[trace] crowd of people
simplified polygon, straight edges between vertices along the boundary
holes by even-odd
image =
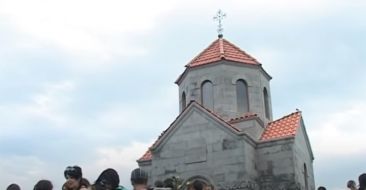
[[[70,166],[65,169],[64,174],[66,181],[62,186],[62,190],[128,190],[119,184],[120,180],[117,171],[111,168],[104,170],[92,185],[87,179],[83,177],[81,167],[77,166]],[[138,168],[133,170],[131,174],[131,182],[134,190],[148,190],[147,182],[148,180],[148,176],[146,172]],[[39,180],[34,186],[33,190],[53,190],[53,185],[51,181],[47,180]],[[21,190],[20,186],[14,183],[9,185],[6,190]]]
[[[104,170],[92,185],[87,179],[83,178],[82,169],[78,166],[70,166],[65,169],[64,174],[66,181],[62,186],[62,190],[128,190],[119,184],[120,180],[117,171],[111,168]],[[131,172],[131,176],[130,180],[134,190],[178,190],[180,189],[176,182],[175,178],[170,178],[164,181],[157,181],[154,183],[154,187],[148,187],[148,174],[140,168],[136,168]],[[366,173],[362,173],[358,178],[359,184],[358,186],[354,180],[349,180],[345,186],[350,190],[366,190]],[[187,190],[214,190],[214,187],[211,185],[205,185],[200,181],[194,181],[191,183],[187,184]],[[34,186],[33,190],[53,190],[53,185],[51,181],[47,180],[40,180]],[[16,184],[10,184],[6,190],[21,190],[20,186]],[[316,189],[319,190],[326,190],[325,186],[321,186]]]
[[[346,183],[346,187],[350,190],[366,190],[366,173],[364,173],[360,175],[358,179],[359,183],[358,188],[356,182],[354,180],[350,180]],[[316,189],[318,190],[328,190],[323,186],[321,186]]]

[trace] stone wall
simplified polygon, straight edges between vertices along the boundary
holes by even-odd
[[[150,176],[149,183],[153,184],[157,180],[162,180],[174,176],[178,176],[183,179],[188,179],[197,176],[204,177],[218,189],[227,189],[235,184],[240,185],[254,183],[257,174],[254,168],[255,154],[255,150],[253,145],[245,141],[241,136],[234,134],[231,130],[214,120],[207,114],[196,108],[192,108],[181,121],[177,123],[172,132],[164,141],[157,150],[153,152],[152,165],[142,166],[142,168],[148,170]],[[174,136],[174,138],[169,138],[169,136]]]
[[[201,103],[201,85],[204,81],[209,80],[213,83],[214,91],[214,111],[220,115],[224,119],[234,118],[244,113],[237,113],[236,94],[236,82],[238,79],[242,79],[246,81],[248,85],[249,99],[249,111],[256,113],[261,117],[262,121],[267,122],[272,120],[271,95],[268,75],[266,75],[260,66],[240,64],[226,61],[220,61],[218,63],[191,69],[186,75],[179,86],[179,100],[182,101],[182,93],[185,92],[186,96],[186,101],[187,103],[193,100]],[[270,119],[265,117],[263,94],[264,87],[267,89],[269,98]],[[183,109],[180,102],[180,110]]]
[[[257,180],[261,190],[300,190],[300,184],[296,181],[295,176],[295,172],[294,167],[295,167],[293,150],[294,146],[294,138],[281,140],[261,143],[257,146],[257,158],[256,167],[260,176]]]
[[[298,129],[294,146],[294,155],[295,173],[296,181],[300,182],[301,188],[301,189],[309,190],[313,190],[315,189],[315,185],[313,173],[313,160],[311,150],[306,141],[307,136],[302,122],[302,126]],[[305,178],[304,174],[306,173],[307,187],[307,189],[304,187],[306,187],[305,182]],[[307,170],[306,172],[304,171]]]

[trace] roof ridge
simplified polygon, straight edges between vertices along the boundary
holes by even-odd
[[[223,41],[224,43],[223,38],[219,38],[219,44],[220,56],[221,58],[225,58],[225,52],[223,43]]]
[[[232,46],[239,51],[247,56],[252,60],[258,62],[256,59],[243,50],[234,44],[229,41],[225,39],[223,39],[224,41]]]
[[[254,112],[247,112],[237,117],[230,118],[228,119],[230,120],[226,121],[230,123],[240,121],[245,119],[249,119],[253,118],[258,117],[258,114]]]
[[[299,112],[300,116],[302,112],[299,110],[296,111],[282,117],[268,123],[267,125],[269,125],[269,124],[278,122],[295,114],[298,114]]]
[[[187,67],[192,63],[198,59],[196,58],[198,58],[203,54],[215,44],[219,39],[218,39],[214,41],[202,51],[196,56],[187,64],[185,66]]]
[[[296,111],[282,117],[278,119],[267,124],[267,126],[262,134],[260,138],[260,141],[272,141],[278,139],[282,139],[288,137],[295,137],[296,134],[300,125],[301,117],[301,111],[297,110]]]

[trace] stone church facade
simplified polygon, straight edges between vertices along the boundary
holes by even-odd
[[[301,111],[296,111],[274,121],[272,115],[270,84],[271,76],[266,72],[258,61],[221,36],[187,64],[185,70],[176,81],[179,88],[180,113],[175,120],[160,136],[157,140],[137,162],[141,168],[148,172],[151,186],[157,180],[162,180],[178,175],[185,183],[194,180],[200,180],[206,184],[211,184],[216,189],[223,189],[274,190],[314,190],[313,162],[314,158],[306,131]]]

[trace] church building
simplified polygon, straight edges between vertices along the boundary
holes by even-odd
[[[274,121],[272,114],[270,81],[271,77],[264,69],[261,63],[247,53],[219,35],[219,37],[185,66],[185,70],[175,82],[179,88],[179,108],[180,112],[178,116],[141,158],[137,160],[139,167],[148,172],[149,176],[149,184],[153,186],[154,182],[158,180],[162,181],[173,176],[179,177],[186,184],[195,180],[201,180],[204,184],[211,185],[216,190],[314,190],[313,162],[314,158],[305,127],[301,111],[297,110]]]

